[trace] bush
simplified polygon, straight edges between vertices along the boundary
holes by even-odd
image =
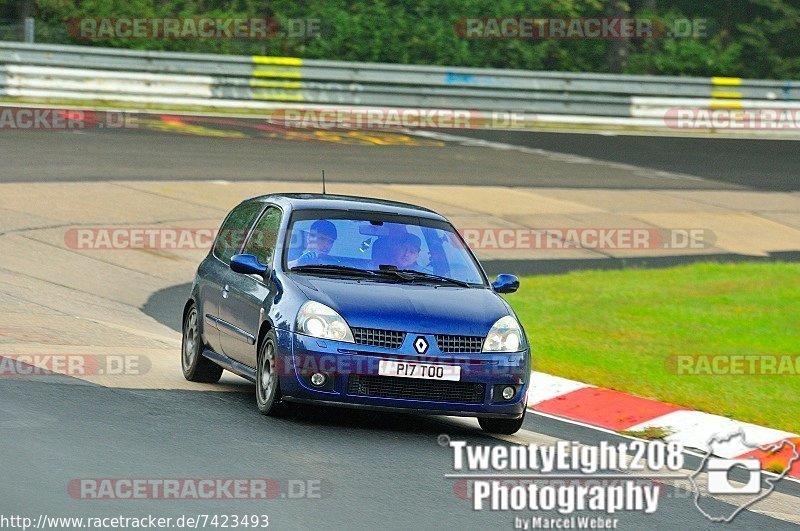
[[[800,23],[800,11],[785,0],[711,0],[704,2],[684,0],[470,0],[317,0],[274,0],[268,3],[259,0],[41,0],[0,0],[0,19],[12,20],[27,8],[37,20],[37,41],[140,49],[292,56],[319,59],[567,71],[607,72],[618,67],[629,73],[681,75],[712,75],[783,79],[800,77],[800,39],[796,38]],[[68,21],[88,17],[269,17],[283,22],[293,19],[320,19],[323,34],[309,37],[273,36],[264,40],[162,39],[153,38],[82,41],[66,31]],[[708,30],[706,36],[661,38],[623,42],[607,40],[576,40],[462,39],[454,28],[458,21],[467,18],[504,17],[599,17],[601,16],[648,17],[669,28],[678,20],[701,20]],[[608,57],[614,54],[624,57],[612,67]]]

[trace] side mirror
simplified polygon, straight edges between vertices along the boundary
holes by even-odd
[[[500,274],[492,284],[493,290],[498,293],[513,293],[517,291],[520,285],[519,280],[516,276],[508,274]]]
[[[263,276],[268,271],[268,266],[260,263],[256,256],[249,254],[237,254],[232,257],[230,263],[230,268],[235,272],[245,274],[255,274]]]

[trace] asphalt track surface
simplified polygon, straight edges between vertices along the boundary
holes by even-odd
[[[436,438],[441,434],[473,444],[506,444],[475,431],[425,417],[322,408],[302,408],[286,419],[265,418],[256,411],[252,394],[110,389],[80,382],[59,384],[1,379],[0,384],[0,444],[4,459],[0,498],[4,513],[58,516],[173,516],[200,514],[268,514],[273,528],[320,529],[459,529],[512,528],[513,516],[533,516],[533,511],[509,512],[476,511],[454,491],[453,480],[443,477],[452,471],[452,450],[439,445]],[[80,500],[67,495],[69,481],[79,478],[270,478],[281,484],[284,495],[289,480],[319,481],[319,498],[293,499],[279,495],[267,501],[234,500]],[[667,487],[655,514],[619,513],[620,529],[719,529],[696,510],[686,492]],[[536,415],[529,415],[523,429],[589,444],[623,442],[622,438]],[[736,528],[793,529],[797,526],[747,511],[737,516]],[[721,501],[704,499],[706,510],[724,510]],[[559,516],[539,510],[535,516]],[[686,466],[697,466],[697,460],[689,459]]]
[[[89,130],[84,132],[21,131],[4,133],[2,139],[3,152],[0,182],[20,182],[134,180],[255,180],[319,181],[322,169],[332,185],[336,182],[413,184],[491,184],[505,186],[537,186],[554,185],[570,187],[732,189],[737,187],[720,182],[658,179],[634,175],[621,178],[615,168],[580,165],[574,168],[565,167],[563,161],[499,150],[464,147],[455,144],[444,146],[395,146],[349,145],[327,142],[248,138],[244,139],[218,138],[128,130]]]
[[[761,190],[782,191],[800,191],[800,176],[797,170],[800,159],[800,140],[749,139],[745,138],[707,138],[626,134],[592,134],[520,131],[476,131],[458,132],[463,136],[536,148],[672,172],[679,172],[698,176],[708,179]]]
[[[63,516],[175,516],[197,514],[268,514],[275,528],[312,528],[349,529],[512,528],[514,512],[473,511],[468,501],[458,497],[444,474],[452,472],[452,452],[436,443],[440,433],[476,444],[506,444],[475,429],[426,417],[322,408],[300,408],[287,419],[263,418],[256,410],[252,394],[112,389],[63,378],[60,382],[0,378],[0,450],[4,464],[0,484],[0,512],[35,516],[41,513]],[[613,165],[582,165],[581,171],[543,155],[532,169],[530,155],[518,158],[512,150],[470,147],[454,142],[445,146],[371,146],[285,139],[224,139],[143,131],[93,131],[62,133],[40,131],[4,132],[0,140],[0,182],[35,182],[137,179],[276,179],[316,180],[320,167],[348,182],[399,182],[584,187],[796,190],[800,153],[792,141],[777,149],[767,141],[705,143],[686,153],[671,139],[528,133],[474,134],[495,141],[692,175],[696,180],[629,175],[619,179]],[[66,488],[72,478],[204,477],[320,481],[321,496],[314,499],[276,498],[268,501],[95,501],[71,499]],[[670,487],[654,515],[621,514],[621,529],[719,529],[696,510],[685,492]],[[591,444],[621,441],[617,436],[538,415],[529,415],[522,429],[533,433]],[[174,328],[188,286],[180,285],[152,296],[143,311]],[[735,519],[736,528],[794,529],[798,526],[746,511]],[[768,180],[755,162],[728,173],[731,154],[743,151],[765,164],[775,156]],[[780,491],[800,495],[797,484],[785,484]],[[690,162],[691,153],[702,154],[703,160]],[[723,505],[715,500],[705,499],[708,507]],[[648,150],[658,150],[660,157],[647,157]]]
[[[161,132],[150,129],[89,129],[77,131],[2,131],[0,182],[72,181],[136,179],[160,180],[203,179],[316,181],[324,168],[331,181],[354,182],[436,184],[481,184],[485,185],[663,189],[749,189],[783,191],[800,191],[800,141],[676,138],[672,137],[493,131],[441,131],[451,137],[480,139],[542,151],[521,153],[507,147],[477,148],[453,140],[441,145],[413,135],[391,134],[388,138],[406,140],[419,145],[409,146],[393,140],[393,145],[375,145],[344,134],[331,141],[289,130],[254,131],[255,119],[213,124],[214,130],[243,134],[244,138],[206,137],[188,124],[176,132]],[[619,165],[633,165],[653,172],[621,172]],[[571,164],[570,158],[591,160]],[[372,136],[381,139],[381,134],[373,131]]]

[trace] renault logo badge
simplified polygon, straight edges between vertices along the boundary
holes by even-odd
[[[422,336],[418,336],[414,342],[414,346],[416,351],[420,354],[424,354],[428,349],[429,345],[426,339]]]

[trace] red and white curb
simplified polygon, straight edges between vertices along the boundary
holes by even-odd
[[[623,392],[596,387],[588,384],[538,372],[532,372],[528,395],[528,408],[535,411],[615,431],[639,431],[651,427],[662,428],[670,432],[665,441],[681,443],[684,447],[706,452],[708,442],[714,435],[725,435],[741,431],[748,443],[761,446],[791,440],[800,450],[800,437],[796,434],[737,421],[724,417],[701,412],[651,399],[634,396]],[[714,446],[714,454],[727,459],[750,457],[757,457],[765,467],[775,463],[787,463],[792,449],[786,444],[780,452],[770,453],[744,445],[740,438]],[[800,461],[796,461],[788,475],[800,479]]]

